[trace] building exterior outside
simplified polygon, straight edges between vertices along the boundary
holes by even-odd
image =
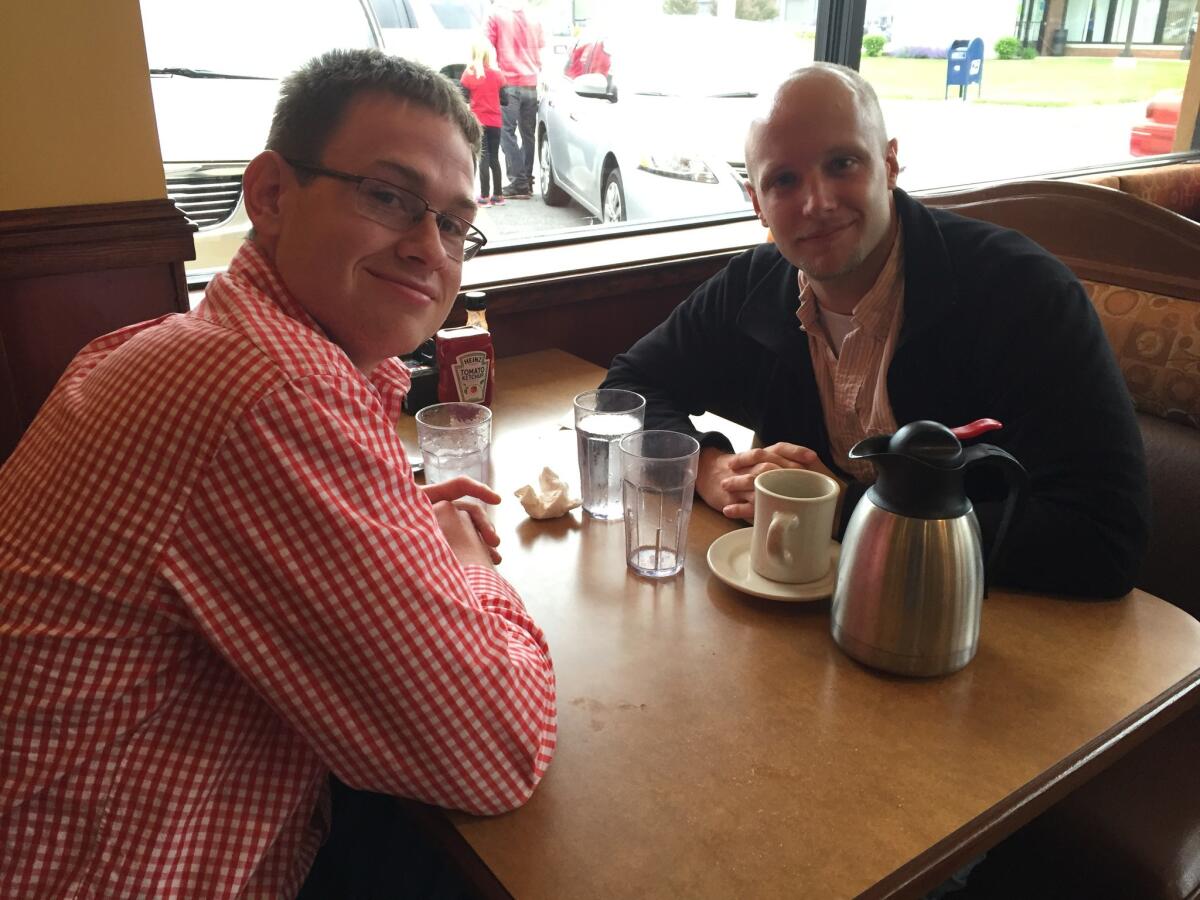
[[[1023,0],[1024,18],[1035,23],[1032,33],[1020,36],[1043,53],[1074,55],[1118,55],[1175,58],[1187,58],[1200,19],[1200,2],[1196,0]]]
[[[1014,35],[1013,0],[975,0],[969,4],[957,0],[868,0],[863,32],[882,34],[888,40],[886,53],[899,53],[916,48],[945,51],[954,40],[981,38],[989,56],[998,38]]]
[[[990,54],[997,38],[1014,36],[1044,55],[1124,55],[1180,58],[1190,48],[1200,8],[1199,0],[1023,0],[1015,5],[1011,0],[976,0],[970,4],[957,0],[867,0],[864,33],[882,33],[888,40],[889,52],[913,47],[944,48],[953,40],[980,37]]]

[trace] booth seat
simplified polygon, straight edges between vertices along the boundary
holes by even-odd
[[[1121,189],[1069,182],[1017,182],[971,192],[922,199],[929,204],[1019,229],[1054,253],[1077,273],[1094,304],[1129,387],[1146,447],[1152,504],[1150,549],[1137,585],[1200,618],[1200,583],[1196,562],[1200,547],[1200,224],[1127,192],[1123,175]],[[1200,899],[1200,706],[1194,707],[992,850],[971,877],[967,897],[1137,898],[1141,900]],[[1200,177],[1200,165],[1186,173]]]
[[[1196,221],[1200,221],[1200,159],[1179,163],[1086,176],[1071,180],[1116,189]]]
[[[1153,534],[1138,586],[1168,600],[1200,618],[1200,582],[1192,555],[1200,550],[1200,329],[1200,300],[1083,279],[1113,348],[1137,410],[1146,450],[1153,505]],[[1200,283],[1200,224],[1187,223],[1196,243],[1195,276]]]
[[[1196,221],[1200,221],[1200,161],[1192,161],[1119,173],[1120,190]]]

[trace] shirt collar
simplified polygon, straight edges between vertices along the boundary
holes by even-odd
[[[875,282],[857,304],[853,312],[854,326],[878,340],[885,340],[888,334],[896,300],[902,293],[904,276],[902,227],[898,220],[896,232],[887,258]],[[798,270],[799,305],[796,314],[803,329],[819,335],[823,334],[824,329],[816,327],[821,318],[821,311],[812,287],[803,271]]]
[[[399,358],[391,357],[381,362],[372,372],[368,380],[377,391],[384,405],[385,413],[390,421],[398,423],[402,411],[403,401],[411,387],[411,374],[409,370]]]
[[[273,263],[253,240],[245,240],[228,267],[228,274],[232,279],[243,282],[279,308],[289,317],[299,322],[328,340],[328,336],[317,322],[288,292]]]
[[[318,334],[332,345],[337,346],[319,324],[287,290],[274,265],[254,241],[246,239],[230,264],[228,273],[231,278],[242,281],[265,299],[275,304],[284,314]],[[368,376],[364,376],[353,364],[339,346],[338,351],[349,369],[369,384],[379,396],[390,421],[397,422],[401,414],[403,401],[411,386],[411,373],[399,358],[393,357],[383,360]]]

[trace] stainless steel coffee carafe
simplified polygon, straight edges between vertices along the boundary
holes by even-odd
[[[974,657],[978,642],[981,606],[986,584],[979,523],[963,488],[964,473],[973,466],[991,464],[1002,468],[1009,489],[988,564],[988,569],[1026,492],[1028,479],[1023,467],[1006,451],[985,443],[964,448],[960,442],[1001,426],[996,420],[984,419],[953,430],[933,421],[915,421],[892,434],[863,439],[850,450],[850,458],[871,460],[878,478],[857,505],[844,534],[831,615],[831,632],[836,643],[852,657],[869,666],[902,675],[931,676],[957,671]]]

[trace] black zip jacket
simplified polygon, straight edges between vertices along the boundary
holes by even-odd
[[[1010,530],[989,581],[1000,585],[1089,597],[1118,597],[1132,588],[1147,541],[1149,504],[1142,442],[1130,397],[1094,309],[1076,277],[1053,256],[1017,232],[921,205],[897,188],[894,193],[904,238],[904,321],[886,382],[897,423],[929,418],[952,427],[990,416],[1005,426],[980,438],[1012,453],[1030,473],[1030,496]],[[665,428],[698,435],[703,445],[730,446],[719,433],[698,434],[687,416],[710,411],[754,430],[763,446],[782,440],[811,447],[831,470],[847,477],[833,462],[805,333],[799,330],[797,270],[769,243],[738,256],[675,309],[668,319],[614,360],[603,386],[636,390],[647,398],[646,428]],[[995,475],[982,468],[971,472],[966,483],[989,550],[1001,514],[1003,486]],[[850,482],[842,526],[866,486]]]

